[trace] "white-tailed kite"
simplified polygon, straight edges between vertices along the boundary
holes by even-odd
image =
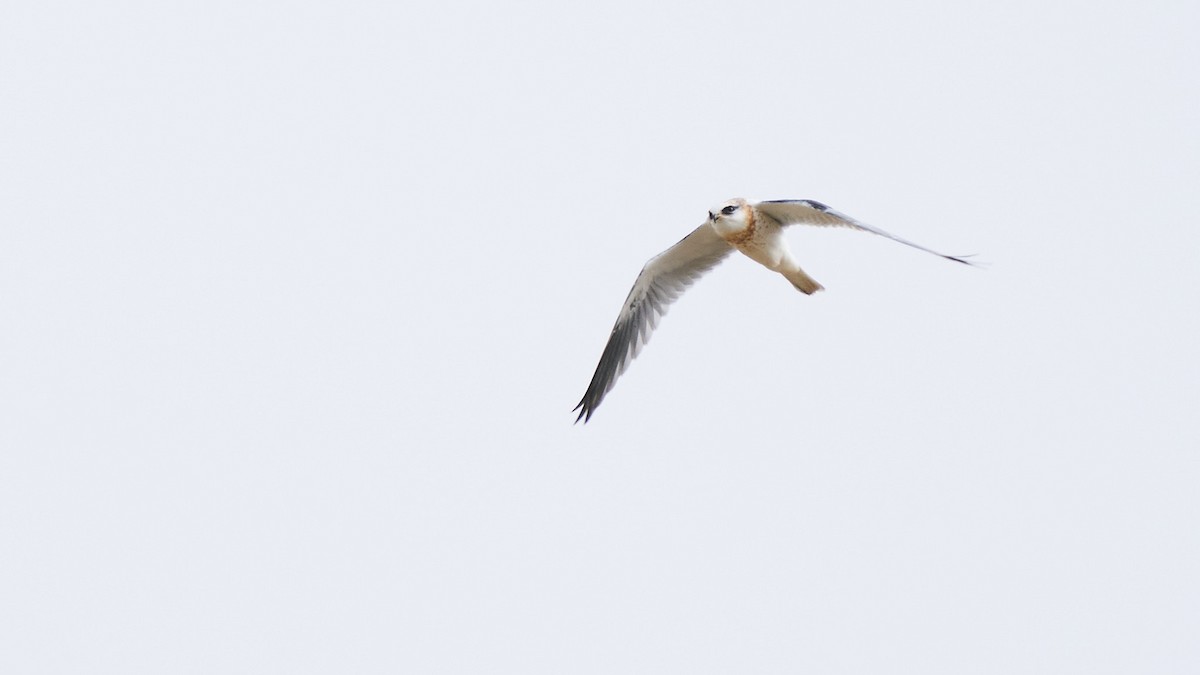
[[[738,198],[723,203],[708,212],[708,220],[675,245],[649,260],[641,271],[620,312],[588,388],[575,410],[580,411],[575,423],[582,419],[586,423],[628,365],[636,357],[670,304],[700,277],[714,267],[735,249],[772,271],[779,273],[801,292],[811,294],[824,288],[805,273],[794,259],[783,237],[783,227],[795,224],[850,228],[876,234],[959,263],[974,264],[962,258],[941,254],[856,220],[813,200],[776,200],[754,203]]]

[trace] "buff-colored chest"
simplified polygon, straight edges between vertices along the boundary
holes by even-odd
[[[715,223],[714,227],[722,238],[750,258],[771,269],[777,268],[786,255],[786,246],[782,238],[782,228],[778,222],[768,216],[751,211],[749,216],[743,223]]]
[[[721,227],[718,227],[718,232],[727,242],[736,247],[744,246],[753,240],[758,229],[759,219],[753,209],[746,209],[747,216],[744,222],[736,223],[720,223]]]
[[[782,227],[775,220],[766,215],[757,213],[753,210],[748,210],[746,218],[741,222],[728,222],[723,219],[713,224],[714,228],[721,237],[730,244],[740,249],[753,246],[758,243],[774,240]]]

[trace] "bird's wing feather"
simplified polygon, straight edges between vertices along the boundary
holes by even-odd
[[[620,312],[591,381],[582,399],[575,409],[580,411],[576,421],[588,420],[608,392],[648,340],[653,330],[672,302],[705,273],[713,268],[734,249],[706,223],[699,227],[672,247],[648,261],[637,278]]]
[[[811,200],[774,200],[756,203],[755,208],[777,220],[783,225],[801,224],[817,226],[846,227],[872,233],[947,259],[970,265],[976,264],[971,261],[955,256],[946,255],[891,234],[885,231],[857,220],[839,212],[819,202]]]

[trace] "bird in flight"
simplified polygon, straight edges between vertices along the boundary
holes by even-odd
[[[971,261],[937,252],[861,222],[813,200],[773,200],[754,203],[736,197],[708,211],[708,219],[678,243],[648,261],[637,278],[619,314],[587,390],[576,408],[579,412],[576,422],[587,422],[628,365],[637,356],[671,303],[697,280],[736,249],[770,270],[779,273],[801,292],[810,295],[824,288],[802,270],[793,257],[783,237],[783,228],[795,224],[828,227],[843,227],[872,233],[959,263],[974,265]]]

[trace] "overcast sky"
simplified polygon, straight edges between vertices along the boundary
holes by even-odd
[[[5,673],[1196,673],[1200,664],[1200,13],[1195,2],[463,3],[7,2],[0,12],[0,668]],[[827,290],[809,298],[744,257],[732,257],[684,295],[588,425],[571,423],[621,303],[643,263],[701,223],[710,206],[732,197],[814,199],[925,246],[991,263],[975,270],[861,232],[791,228],[787,236],[798,260]]]

